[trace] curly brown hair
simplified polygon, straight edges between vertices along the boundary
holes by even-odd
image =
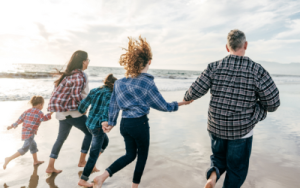
[[[121,66],[123,66],[126,71],[125,75],[128,79],[129,76],[133,78],[138,76],[152,58],[152,53],[150,45],[146,42],[146,39],[145,39],[140,36],[138,40],[131,38],[133,37],[128,37],[129,40],[128,45],[128,49],[122,48],[127,51],[126,52],[126,53],[121,55],[120,58],[119,62]]]

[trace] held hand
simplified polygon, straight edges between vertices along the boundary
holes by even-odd
[[[87,110],[82,114],[85,115],[87,114]]]
[[[194,101],[195,100],[187,101],[183,100],[183,101],[178,103],[178,106],[187,105],[188,105]]]
[[[54,112],[50,112],[51,116]]]
[[[107,125],[109,124],[106,122],[102,122],[102,128],[105,133],[109,133],[114,126]]]

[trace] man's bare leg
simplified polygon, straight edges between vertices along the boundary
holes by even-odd
[[[86,163],[86,160],[85,159],[87,154],[85,153],[81,153],[80,158],[78,165],[78,167],[85,167]]]
[[[35,154],[32,154],[34,162],[34,166],[35,165],[44,163],[44,161],[38,161],[37,157],[37,153],[33,153]]]
[[[214,188],[217,180],[217,175],[215,171],[213,171],[210,176],[209,179],[208,179],[206,184],[204,188]]]
[[[101,188],[103,183],[104,183],[105,180],[109,177],[109,173],[105,170],[105,172],[101,175],[94,178],[94,184],[93,188]]]
[[[16,153],[9,157],[5,158],[5,163],[4,161],[3,169],[5,170],[7,165],[8,165],[10,161],[22,155],[18,152],[16,152]]]
[[[61,173],[62,171],[63,170],[58,170],[54,168],[55,159],[54,158],[50,158],[48,166],[46,170],[46,173]]]

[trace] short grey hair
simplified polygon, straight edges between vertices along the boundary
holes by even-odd
[[[230,49],[234,51],[236,51],[241,48],[242,48],[246,41],[246,37],[244,33],[244,32],[241,31],[237,29],[233,29],[235,30],[231,30],[228,34],[227,39],[227,44]]]

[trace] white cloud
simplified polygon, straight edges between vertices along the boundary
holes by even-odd
[[[226,55],[225,47],[227,33],[232,29],[239,28],[245,32],[249,41],[249,48],[247,54],[253,59],[286,63],[299,61],[296,49],[300,47],[300,18],[292,18],[300,9],[300,1],[272,0],[242,1],[222,0],[176,0],[172,1],[162,0],[141,1],[135,0],[32,0],[25,1],[18,0],[5,1],[0,8],[0,23],[2,24],[0,32],[0,60],[12,63],[65,63],[73,52],[78,49],[86,50],[90,56],[92,65],[109,66],[118,66],[118,59],[122,52],[121,47],[127,47],[127,36],[138,37],[140,34],[150,42],[154,54],[153,67],[157,68],[188,69],[202,68],[208,63],[220,59]]]

